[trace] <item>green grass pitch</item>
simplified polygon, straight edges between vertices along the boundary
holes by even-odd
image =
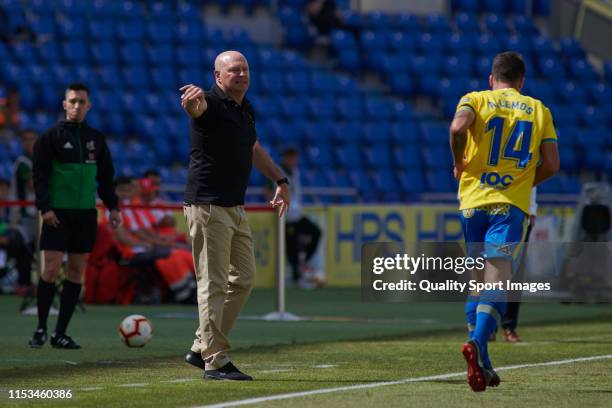
[[[361,303],[358,289],[326,289],[317,291],[288,290],[288,311],[314,319],[297,322],[269,322],[247,319],[272,311],[274,304],[273,290],[255,290],[232,335],[233,359],[240,368],[256,378],[250,383],[202,381],[200,371],[184,363],[182,359],[191,342],[196,322],[195,306],[87,306],[86,311],[75,314],[69,332],[84,348],[76,351],[56,350],[47,345],[39,350],[29,349],[27,341],[35,326],[36,318],[17,314],[19,298],[0,297],[2,328],[0,335],[0,406],[117,407],[191,407],[299,392],[366,385],[371,388],[354,388],[273,400],[265,399],[251,406],[280,407],[442,407],[506,406],[535,407],[612,407],[612,358],[542,365],[537,364],[612,354],[612,306],[605,305],[522,304],[520,332],[526,342],[518,344],[507,344],[500,338],[490,346],[494,365],[510,369],[500,371],[502,386],[477,394],[470,391],[464,378],[465,365],[458,350],[465,338],[463,305],[450,303],[424,304],[385,304]],[[140,313],[150,318],[154,326],[154,338],[144,349],[128,349],[120,341],[116,330],[122,318],[131,313]],[[71,400],[9,399],[9,390],[71,389],[73,396]],[[535,364],[530,367],[509,367],[523,364]],[[50,317],[50,328],[55,324],[55,317]],[[381,383],[407,380],[393,385]]]

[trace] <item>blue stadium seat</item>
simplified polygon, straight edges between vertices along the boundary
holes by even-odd
[[[146,64],[146,59],[145,50],[144,46],[142,42],[132,42],[128,43],[120,47],[120,55],[122,60],[124,64],[138,64],[136,65]]]
[[[189,45],[183,46],[176,47],[176,57],[175,62],[178,66],[183,67],[200,67],[202,63],[201,53],[200,48],[194,45]]]
[[[426,173],[426,178],[429,191],[434,192],[457,192],[457,184],[452,178],[451,172],[447,169],[445,170],[441,170],[431,171]]]
[[[321,97],[323,98],[316,98],[316,97],[308,100],[307,106],[310,117],[314,119],[329,120],[334,119],[336,115],[336,105],[335,101],[329,98]]]
[[[446,36],[442,34],[437,34],[423,33],[418,37],[418,41],[416,44],[416,49],[423,53],[434,54],[439,54],[441,55],[444,49],[445,41]]]
[[[399,185],[401,189],[404,194],[406,199],[411,200],[416,200],[420,197],[418,196],[425,191],[425,184],[423,179],[423,175],[419,169],[412,170],[403,170],[398,173]]]
[[[554,56],[556,53],[552,43],[549,38],[543,35],[533,37],[532,42],[532,46],[533,54],[539,56],[539,57]]]
[[[86,26],[82,16],[69,19],[66,18],[62,20],[58,25],[60,36],[63,40],[72,40],[76,38],[82,39],[86,39],[87,33]]]
[[[278,71],[266,71],[262,70],[259,75],[259,79],[261,87],[261,90],[269,94],[285,94],[285,89],[283,81],[279,80],[282,74]]]
[[[122,13],[119,9],[119,2],[112,0],[96,0],[91,3],[91,11],[92,15],[97,16],[113,19],[119,16]]]
[[[41,37],[50,36],[54,36],[56,32],[56,22],[54,18],[50,16],[36,16],[32,15],[29,19],[29,28],[38,36],[43,36]]]
[[[569,81],[560,85],[557,89],[558,93],[558,97],[563,101],[567,103],[581,104],[585,104],[587,100],[587,95],[586,90],[582,85]]]
[[[531,55],[531,49],[532,51],[531,43],[528,36],[522,35],[510,35],[505,37],[505,49],[512,50],[518,52],[524,57]]]
[[[283,116],[289,120],[292,120],[298,118],[307,118],[307,111],[306,106],[300,98],[291,97],[287,97],[280,100],[280,109]]]
[[[333,125],[332,139],[334,143],[341,145],[345,144],[358,143],[364,141],[363,127],[359,122],[353,121],[346,122],[338,122]]]
[[[107,87],[117,89],[121,88],[123,85],[123,81],[118,68],[116,65],[106,65],[98,68],[98,72],[100,79],[101,83]]]
[[[364,14],[363,19],[363,27],[369,29],[367,30],[381,31],[385,30],[389,28],[391,24],[391,19],[389,15],[380,11],[369,11]]]
[[[503,46],[497,38],[491,35],[483,34],[477,37],[476,46],[476,50],[482,55],[494,55],[502,51],[503,51]]]
[[[451,154],[448,147],[435,146],[422,149],[423,156],[425,164],[428,169],[446,169],[448,170],[452,164]]]
[[[478,0],[451,0],[450,5],[451,3],[451,10],[458,12],[458,11],[463,12],[472,12],[474,13],[482,11]]]
[[[326,143],[316,143],[318,144],[310,145],[306,150],[306,154],[307,162],[312,166],[328,167],[334,164],[333,150],[330,144]]]
[[[607,142],[607,130],[604,128],[598,127],[600,128],[596,128],[584,129],[578,133],[578,143],[586,149],[594,148],[595,149],[604,150],[606,146]],[[599,117],[599,115],[594,114],[595,117]],[[593,126],[593,122],[589,125]]]
[[[483,55],[483,56],[478,57],[475,62],[475,74],[481,77],[483,77],[487,76],[491,73],[492,61],[491,57]]]
[[[452,55],[447,57],[445,61],[445,65],[443,68],[444,72],[450,77],[464,77],[473,75],[472,64],[472,56],[465,54],[461,54],[459,55]]]
[[[580,123],[585,127],[591,130],[595,130],[593,128],[606,127],[605,118],[606,118],[604,108],[600,109],[599,107],[592,106],[587,106],[581,107],[579,114]],[[579,104],[574,104],[575,108],[579,106]]]
[[[563,193],[563,186],[560,177],[553,177],[538,185],[538,194],[559,194]]]
[[[383,98],[375,96],[373,97],[369,97],[365,99],[365,103],[364,105],[366,117],[373,120],[390,120],[393,115],[393,110],[391,102]]]
[[[73,62],[77,61],[80,63],[88,63],[89,59],[88,47],[85,42],[76,40],[78,41],[68,41],[62,43],[62,48],[64,59],[68,62]]]
[[[379,120],[371,122],[367,122],[363,127],[363,141],[372,146],[380,144],[388,144],[391,139],[391,127],[388,120]]]
[[[114,43],[110,41],[105,41],[103,42],[99,42],[92,44],[90,49],[93,58],[93,62],[99,65],[114,64],[117,60],[118,57],[117,50]]]
[[[154,46],[149,46],[146,50],[149,64],[155,66],[168,66],[173,65],[175,59],[173,47],[168,44],[160,45]]]
[[[24,42],[18,42],[13,45],[12,48],[13,53],[16,58],[16,60],[24,64],[34,63],[38,61],[38,57],[34,46],[29,42],[22,41]]]
[[[148,18],[159,21],[164,21],[173,22],[176,17],[176,14],[171,5],[171,2],[163,1],[155,1],[148,4]]]
[[[309,75],[304,71],[298,71],[296,72],[290,72],[286,73],[283,77],[285,83],[285,87],[290,94],[297,95],[301,95],[309,93]]]
[[[145,66],[139,65],[132,65],[122,69],[123,78],[125,85],[128,89],[139,90],[148,89],[150,85],[149,84],[148,71]]]
[[[448,145],[448,124],[441,122],[425,122],[421,124],[421,129],[423,140],[426,146],[444,145]]]
[[[335,76],[327,72],[323,71],[314,71],[310,73],[310,84],[312,92],[325,96],[329,96],[329,93],[335,93],[337,85],[337,81]]]
[[[562,180],[562,184],[564,193],[571,194],[580,194],[582,187],[580,180],[577,177],[573,176],[565,176]],[[612,162],[610,161],[608,160],[608,162]]]
[[[394,149],[393,154],[396,167],[400,169],[413,169],[418,170],[422,168],[422,162],[420,156],[419,149],[414,145],[404,145]]]
[[[331,121],[324,120],[326,121],[308,121],[304,122],[301,129],[304,140],[308,143],[330,143],[332,140],[332,136],[334,129]]]
[[[565,105],[553,105],[548,108],[550,109],[556,125],[561,126],[578,126],[578,113],[571,106]]]
[[[507,35],[509,31],[509,27],[508,27],[506,19],[503,15],[495,14],[487,14],[484,18],[485,27],[490,34],[495,35]]]
[[[559,151],[560,162],[562,170],[571,172],[577,170],[577,163],[576,152],[574,148],[560,146]]]
[[[607,103],[612,100],[612,86],[607,85],[607,83],[603,82],[591,82],[587,84],[587,85],[590,98],[593,103],[603,105]]]
[[[174,40],[175,32],[175,23],[170,21],[151,21],[146,24],[146,35],[148,39],[152,43],[156,44],[163,43],[170,43]]]
[[[353,50],[353,51],[357,50],[357,44],[353,36],[349,31],[339,30],[334,30],[330,36],[330,41],[332,48],[338,52],[340,51]]]
[[[580,44],[576,39],[572,38],[564,38],[559,41],[559,48],[561,53],[565,56],[569,58],[584,58],[585,54]]]
[[[357,169],[362,167],[361,150],[359,146],[355,142],[353,138],[347,135],[347,139],[350,138],[350,143],[340,146],[335,149],[337,163],[341,166],[348,169]]]
[[[204,36],[204,27],[202,23],[198,22],[182,22],[176,26],[175,31],[175,38],[178,43],[182,45],[189,45],[194,46],[201,47]]]
[[[280,98],[273,96],[261,97],[251,96],[248,98],[252,101],[256,114],[256,116],[260,118],[271,118],[280,117],[281,113],[280,102]]]
[[[539,34],[539,30],[535,24],[532,18],[524,14],[519,14],[511,16],[511,23],[515,31],[520,34],[528,37]]]
[[[372,197],[372,202],[380,202],[381,200],[388,203],[393,203],[402,201],[402,198],[397,188],[398,184],[397,178],[394,172],[388,169],[374,171],[372,175],[372,179],[376,192],[376,196]]]
[[[488,13],[492,13],[498,15],[502,15],[508,12],[508,8],[509,4],[505,2],[502,2],[494,0],[484,0],[482,6],[482,10]]]
[[[364,150],[365,162],[368,166],[372,168],[378,169],[385,168],[383,169],[391,168],[392,164],[393,164],[392,159],[391,149],[385,144],[377,144],[373,146]]]
[[[349,121],[358,121],[364,117],[364,105],[362,99],[348,98],[342,98],[337,100],[337,108],[340,118]]]
[[[454,33],[454,34],[445,37],[445,48],[446,52],[452,54],[460,52],[462,53],[471,54],[475,53],[476,35],[467,33],[463,34]]]
[[[592,66],[586,59],[582,58],[576,58],[570,60],[570,71],[574,78],[581,81],[588,80],[596,80],[597,76]]]
[[[143,4],[139,2],[135,1],[127,0],[119,3],[118,7],[118,11],[123,18],[129,19],[133,21],[145,21],[146,15]]]
[[[386,33],[385,31],[368,31],[370,30],[361,32],[360,37],[360,42],[361,46],[366,52],[370,53],[374,51],[383,51],[387,49],[388,44]]]
[[[151,84],[158,90],[175,90],[178,92],[179,87],[181,86],[178,81],[175,70],[170,67],[156,67],[151,70],[151,77],[152,81]]]
[[[116,27],[117,31],[117,37],[120,41],[125,42],[143,42],[145,38],[146,27],[144,21],[145,20],[123,20],[118,23]]]
[[[542,56],[537,59],[536,65],[538,68],[541,76],[554,80],[560,80],[566,78],[566,72],[564,67],[558,58],[550,56]]]
[[[336,93],[342,95],[346,97],[359,97],[359,89],[357,84],[354,79],[347,75],[338,75],[334,78],[336,78]]]
[[[394,123],[391,128],[391,140],[398,145],[404,146],[409,145],[413,147],[418,143],[419,139],[419,126],[412,121],[403,121]]]
[[[460,12],[455,15],[455,24],[460,33],[474,33],[479,34],[480,32],[479,22],[474,14],[462,12]]]
[[[109,19],[88,19],[87,25],[90,37],[95,41],[109,41],[113,40],[115,36],[115,32],[114,21]]]
[[[418,17],[414,14],[409,13],[405,12],[399,12],[392,18],[391,27],[397,30],[402,31],[405,33],[415,33],[420,31],[419,21]]]
[[[410,74],[397,74],[389,76],[389,84],[393,93],[405,97],[410,97],[414,95],[415,84]]]
[[[412,52],[415,47],[416,39],[414,35],[410,33],[406,33],[401,31],[392,31],[387,34],[387,41],[389,49],[397,53],[403,53]]]

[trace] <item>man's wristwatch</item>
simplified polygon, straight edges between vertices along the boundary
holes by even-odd
[[[276,182],[277,186],[282,186],[280,185],[285,184],[289,185],[289,181],[287,177],[285,177],[278,179]]]

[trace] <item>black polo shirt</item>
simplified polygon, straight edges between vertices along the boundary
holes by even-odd
[[[188,179],[184,199],[187,204],[211,204],[227,207],[244,204],[244,199],[252,165],[252,149],[256,140],[255,115],[252,106],[245,98],[240,106],[215,84],[205,95],[208,109],[199,117],[191,120],[190,138],[191,144]]]

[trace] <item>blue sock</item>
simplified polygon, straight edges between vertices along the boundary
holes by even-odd
[[[492,366],[488,353],[488,340],[490,335],[496,330],[498,323],[505,312],[506,306],[506,295],[504,291],[499,290],[481,291],[480,301],[478,304],[476,316],[476,328],[472,337],[478,344],[480,348],[483,363],[486,368],[491,368]]]
[[[466,300],[465,309],[466,319],[468,331],[468,338],[472,338],[475,329],[476,323],[476,312],[478,304],[479,298],[478,296],[473,296],[469,295]]]

